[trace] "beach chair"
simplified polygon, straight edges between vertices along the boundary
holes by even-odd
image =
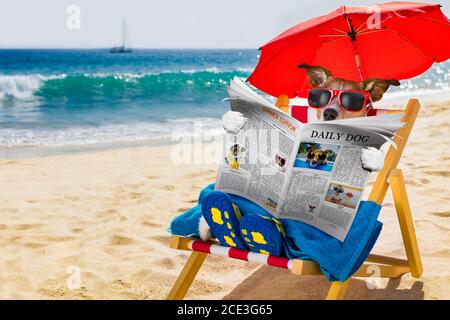
[[[407,273],[411,273],[412,277],[419,278],[423,271],[422,263],[416,238],[414,225],[402,172],[397,166],[402,154],[420,108],[419,100],[415,99],[410,99],[406,109],[401,111],[404,115],[402,120],[406,124],[398,131],[394,140],[398,148],[391,146],[387,153],[383,169],[379,172],[368,199],[381,205],[390,185],[393,197],[407,258],[406,260],[374,254],[370,254],[364,264],[354,273],[352,277],[374,277],[371,266],[375,265],[379,267],[379,278],[397,278]],[[172,236],[170,242],[170,247],[174,249],[193,251],[178,277],[167,298],[172,299],[183,299],[208,254],[213,254],[231,258],[255,262],[291,270],[295,275],[322,275],[319,265],[315,262],[271,256],[222,246],[214,241],[204,242],[198,239]],[[332,282],[326,298],[328,300],[343,299],[348,285],[351,278],[344,282]]]

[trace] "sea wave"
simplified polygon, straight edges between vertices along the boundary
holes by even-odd
[[[47,147],[80,146],[84,145],[107,144],[134,142],[154,141],[175,142],[193,137],[199,137],[206,138],[221,134],[224,132],[221,127],[219,118],[187,118],[173,119],[162,122],[149,122],[135,123],[113,124],[98,126],[77,126],[61,129],[37,128],[0,128],[0,148]]]
[[[51,99],[64,97],[71,98],[95,98],[121,96],[127,95],[130,99],[136,96],[159,96],[176,95],[196,92],[198,94],[220,90],[235,76],[244,78],[248,76],[251,70],[244,68],[239,68],[235,70],[222,70],[215,67],[202,70],[195,70],[163,71],[156,73],[118,73],[68,74],[48,75],[36,74],[0,75],[0,101],[9,100]]]
[[[134,72],[65,74],[44,75],[40,74],[0,74],[0,103],[5,100],[17,101],[37,99],[57,99],[62,98],[75,99],[96,99],[122,97],[130,99],[139,98],[164,98],[170,96],[179,99],[193,99],[197,102],[206,100],[210,97],[216,101],[218,92],[224,93],[224,85],[235,76],[246,78],[252,72],[251,68],[242,66],[230,69],[213,67],[201,69],[161,70],[157,72]],[[390,89],[386,96],[408,95],[410,91],[424,90],[428,92],[449,89],[450,71],[450,62],[434,66],[427,72],[415,78],[401,81],[401,87]]]
[[[23,100],[30,99],[34,94],[41,86],[45,81],[62,79],[65,78],[65,75],[56,75],[46,76],[39,74],[33,74],[29,75],[0,75],[0,100],[11,99],[16,99]]]
[[[169,141],[174,137],[211,136],[221,132],[220,117],[227,107],[219,102],[226,96],[225,85],[235,76],[246,78],[252,70],[244,68],[223,69],[217,68],[193,69],[186,68],[182,70],[162,70],[152,73],[124,72],[120,73],[66,74],[0,74],[0,148],[87,145],[153,141]],[[383,98],[383,103],[389,104],[391,100],[425,96],[436,98],[442,93],[450,94],[450,63],[445,63],[434,67],[428,72],[416,78],[402,81],[401,87],[392,87]]]
[[[449,95],[450,93],[450,87],[444,86],[443,87],[433,88],[424,88],[410,89],[406,89],[401,91],[391,92],[387,92],[383,97],[384,100],[395,99],[400,98],[423,97],[432,96],[445,95]]]

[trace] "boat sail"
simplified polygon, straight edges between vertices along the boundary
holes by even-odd
[[[122,45],[111,48],[110,51],[112,53],[131,53],[132,51],[131,46],[129,42],[129,39],[126,26],[126,22],[124,18],[122,18]]]

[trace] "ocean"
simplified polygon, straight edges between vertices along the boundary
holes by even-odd
[[[221,102],[226,96],[225,85],[235,76],[246,78],[257,64],[259,54],[258,50],[239,49],[227,50],[137,50],[130,54],[110,54],[108,50],[5,50],[0,50],[0,153],[9,155],[28,150],[67,150],[85,150],[108,146],[131,144],[157,144],[167,142],[175,134],[192,134],[195,121],[202,121],[204,134],[217,134],[220,130],[220,117],[229,108],[227,102]],[[401,87],[391,89],[384,99],[399,99],[420,95],[436,96],[450,92],[450,61],[433,67],[424,74],[414,79],[403,81]]]

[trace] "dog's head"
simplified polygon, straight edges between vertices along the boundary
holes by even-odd
[[[333,188],[333,190],[335,194],[339,194],[344,193],[344,190],[342,186],[340,185],[335,185]]]
[[[357,82],[340,78],[334,78],[331,72],[326,68],[319,66],[312,66],[305,64],[301,64],[297,67],[307,69],[307,75],[309,83],[312,87],[321,87],[334,90],[351,90],[364,91],[369,93],[371,97],[371,101],[375,102],[380,100],[391,85],[396,86],[400,85],[399,81],[395,80],[385,80],[377,78],[370,78],[358,83]],[[318,118],[322,121],[326,121],[367,116],[368,109],[365,105],[359,112],[349,112],[340,107],[340,103],[338,97],[333,97],[327,106],[317,110],[318,114]]]
[[[286,159],[282,157],[277,154],[275,157],[275,160],[277,164],[281,167],[283,167],[285,165],[286,161]]]
[[[229,150],[232,155],[236,157],[240,156],[242,153],[246,151],[246,149],[238,144],[235,144],[231,146]]]
[[[318,165],[325,163],[328,157],[332,152],[331,150],[322,150],[313,147],[309,148],[306,156],[309,163],[311,167],[315,167]]]

